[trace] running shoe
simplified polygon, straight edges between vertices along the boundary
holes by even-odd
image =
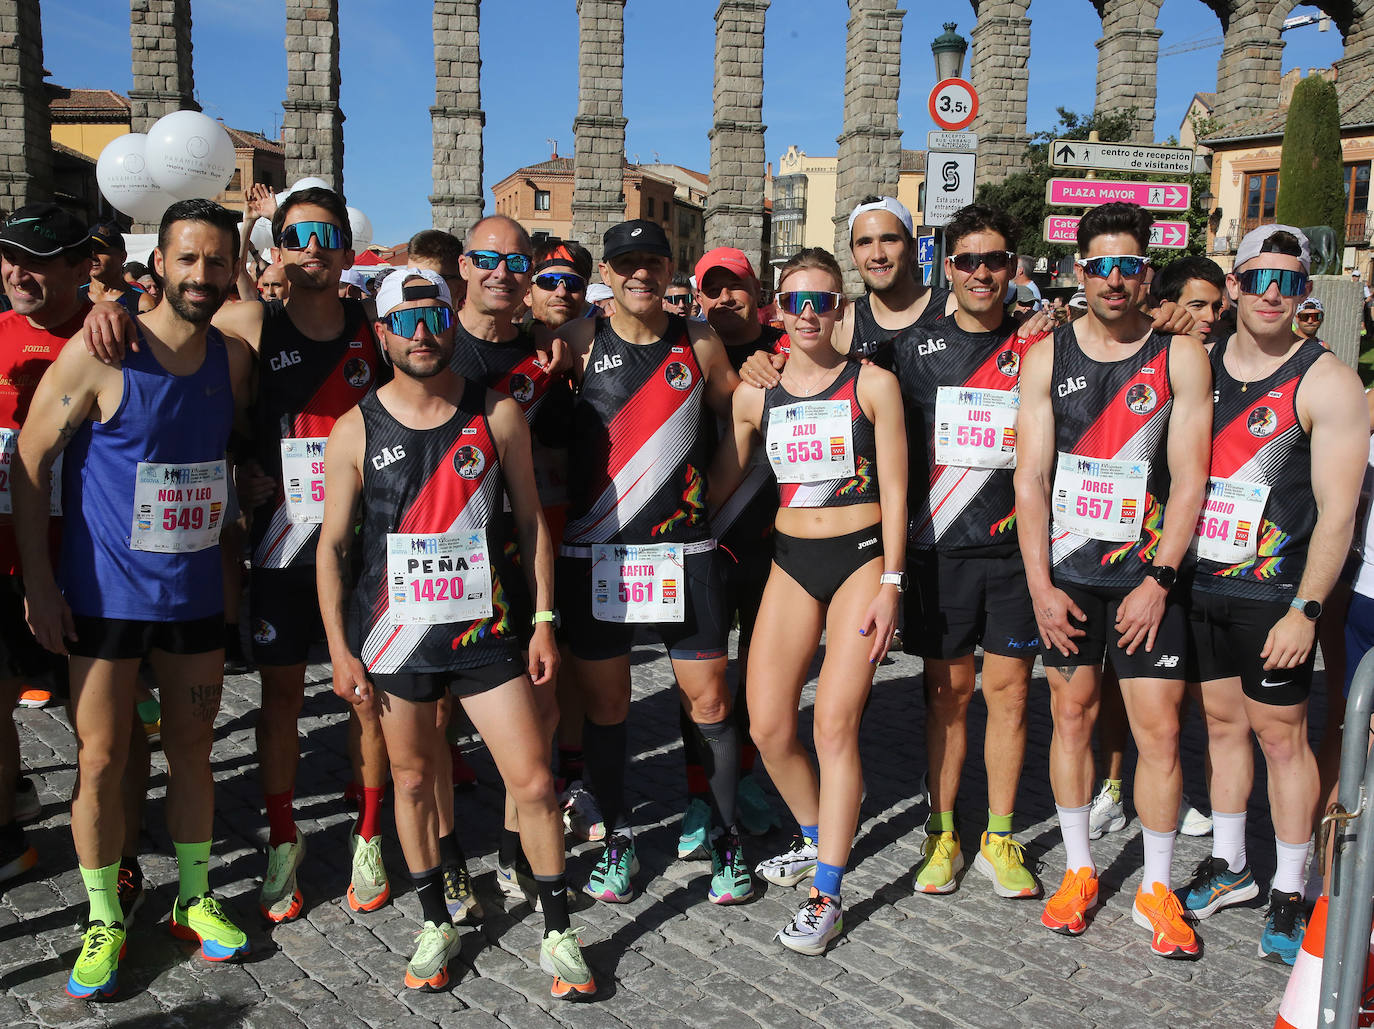
[[[1093,798],[1089,816],[1089,838],[1093,840],[1099,839],[1106,833],[1118,832],[1125,828],[1128,822],[1123,801],[1119,799],[1114,799],[1108,782],[1104,780],[1098,794]]]
[[[457,863],[443,866],[442,873],[445,901],[451,924],[456,926],[465,924],[476,925],[484,920],[484,912],[475,894],[471,878],[465,863]],[[537,895],[534,908],[538,910]]]
[[[248,953],[250,947],[246,935],[230,920],[217,900],[211,894],[207,893],[183,905],[178,899],[169,918],[169,929],[177,938],[200,941],[201,955],[208,961],[224,961]]]
[[[141,875],[136,877],[132,870],[121,865],[118,873],[117,886],[117,896],[123,916],[123,925],[126,932],[132,928],[136,914],[145,900],[145,892]]]
[[[608,840],[584,890],[590,897],[611,903],[625,903],[632,899],[635,892],[631,878],[639,872],[639,866],[633,840],[622,833],[613,833]]]
[[[17,703],[21,707],[29,709],[40,709],[45,708],[53,702],[53,695],[51,691],[45,688],[32,686],[26,686],[20,692]]]
[[[542,910],[537,884],[526,859],[519,855],[513,865],[508,866],[497,863],[496,874],[496,881],[501,893],[516,903],[525,902],[536,912]]]
[[[597,991],[594,978],[584,959],[578,935],[584,928],[580,927],[559,931],[550,931],[542,938],[540,950],[540,969],[554,977],[550,992],[552,997],[563,1000],[574,1001],[593,997]]]
[[[14,826],[12,831],[0,838],[0,883],[15,878],[34,868],[39,860],[36,849],[28,844],[23,831]]]
[[[677,846],[678,860],[703,860],[710,857],[710,849],[708,843],[708,834],[710,827],[710,810],[706,801],[698,797],[692,797],[689,802],[682,819],[682,827]]]
[[[460,747],[456,744],[450,744],[450,749],[452,764],[452,780],[455,789],[467,790],[477,786],[477,775],[466,760]]]
[[[298,828],[295,841],[282,844],[270,849],[268,868],[260,893],[260,908],[264,916],[273,923],[281,923],[298,917],[303,909],[303,897],[297,882],[297,871],[305,855],[305,838]]]
[[[830,942],[843,932],[843,918],[841,901],[822,894],[813,887],[797,914],[775,937],[786,948],[798,953],[815,956],[823,954]]]
[[[386,903],[390,896],[389,880],[384,866],[381,849],[381,834],[374,835],[371,840],[363,840],[358,833],[350,833],[351,871],[350,882],[347,893],[347,900],[352,911],[369,912],[376,910]]]
[[[405,987],[431,992],[440,990],[447,985],[449,978],[447,966],[451,956],[459,948],[459,930],[449,923],[442,924],[426,921],[421,929],[415,934],[418,938],[415,951],[407,965],[404,981]]]
[[[1195,837],[1205,836],[1211,834],[1213,826],[1213,820],[1210,815],[1205,814],[1192,803],[1191,799],[1184,795],[1180,802],[1178,832],[1183,835]]]
[[[1258,955],[1262,958],[1276,958],[1289,965],[1294,964],[1307,928],[1307,917],[1300,893],[1285,894],[1271,889],[1269,907],[1266,913],[1265,925],[1258,946]]]
[[[983,832],[978,853],[973,866],[991,881],[997,895],[1006,898],[1028,898],[1040,896],[1042,889],[1041,885],[1025,864],[1024,847],[1009,834]]]
[[[118,966],[127,949],[125,928],[119,923],[110,924],[100,921],[91,921],[84,934],[82,947],[66,986],[67,995],[80,999],[110,998],[117,990]]]
[[[22,777],[17,780],[13,811],[13,816],[15,821],[21,824],[26,824],[37,820],[41,814],[42,806],[39,800],[36,785],[30,777]]]
[[[781,823],[755,775],[749,774],[740,778],[737,790],[737,812],[740,826],[751,836],[762,836],[774,828],[781,827]]]
[[[1192,880],[1180,892],[1183,908],[1194,919],[1205,919],[1223,907],[1244,903],[1258,896],[1259,890],[1248,863],[1238,872],[1232,872],[1226,859],[1217,857],[1206,857],[1197,865]]]
[[[951,831],[929,832],[923,844],[923,859],[917,869],[914,885],[917,891],[929,894],[948,894],[957,888],[957,875],[964,867],[964,861],[957,832]]]
[[[1201,943],[1185,916],[1177,895],[1160,883],[1155,882],[1151,893],[1145,893],[1143,886],[1138,889],[1133,906],[1132,918],[1136,925],[1152,931],[1151,950],[1158,956],[1172,959],[1193,960],[1201,956]]]
[[[711,853],[713,874],[707,898],[713,903],[724,905],[741,903],[751,898],[754,891],[752,877],[745,860],[739,836],[733,832],[722,833],[713,843]]]
[[[598,842],[605,838],[605,826],[599,807],[593,794],[586,788],[581,780],[572,780],[561,795],[565,832],[579,839],[591,842]]]
[[[1098,904],[1098,881],[1094,871],[1085,865],[1079,869],[1066,871],[1060,887],[1047,903],[1041,917],[1042,925],[1055,932],[1071,936],[1081,935],[1087,926],[1086,914]]]
[[[814,873],[818,860],[817,842],[798,833],[794,835],[789,847],[785,852],[760,862],[755,869],[756,874],[770,883],[781,886],[793,886]]]

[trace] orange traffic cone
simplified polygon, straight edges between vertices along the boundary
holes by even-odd
[[[1274,1029],[1318,1029],[1318,1009],[1327,922],[1328,899],[1324,894],[1317,902],[1309,920],[1301,949],[1297,957],[1281,1003]],[[1374,940],[1371,940],[1371,950],[1367,963],[1364,985],[1364,997],[1369,998],[1371,983],[1374,983]],[[1361,1027],[1374,1024],[1362,1009],[1358,1023]]]

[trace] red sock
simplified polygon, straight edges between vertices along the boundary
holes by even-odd
[[[296,841],[297,832],[293,815],[293,789],[280,793],[263,795],[270,829],[269,846],[273,847]]]
[[[357,833],[362,840],[369,841],[375,837],[379,831],[380,810],[385,789],[364,787],[362,791],[363,797]]]
[[[686,768],[687,787],[689,796],[704,796],[709,794],[710,789],[709,780],[703,766],[695,764],[688,764]]]

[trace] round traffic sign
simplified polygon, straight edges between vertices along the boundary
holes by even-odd
[[[930,93],[928,104],[931,117],[940,128],[950,131],[958,131],[972,123],[978,111],[978,95],[971,83],[959,78],[950,78],[937,83]]]

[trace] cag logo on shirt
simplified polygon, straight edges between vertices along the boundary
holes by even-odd
[[[928,338],[926,343],[918,344],[918,355],[925,356],[937,352],[942,351],[946,349],[946,344],[943,338],[933,339]]]
[[[514,373],[509,380],[511,395],[519,404],[527,404],[534,396],[534,383],[530,377],[522,373]]]
[[[596,361],[593,366],[593,372],[598,373],[621,367],[623,363],[622,358],[618,355],[612,354],[603,356]]]
[[[391,463],[404,459],[406,455],[403,445],[398,444],[394,447],[383,447],[380,453],[371,457],[371,462],[374,468],[379,471]]]
[[[1141,415],[1147,414],[1155,408],[1158,402],[1157,394],[1153,388],[1143,383],[1136,383],[1131,386],[1126,395],[1125,402],[1129,410],[1136,414]]]
[[[485,456],[479,448],[470,445],[466,445],[456,450],[454,458],[454,466],[456,471],[461,477],[471,480],[480,476],[485,466],[486,461]]]
[[[1087,386],[1085,375],[1084,376],[1072,377],[1058,384],[1057,391],[1058,396],[1062,398],[1072,393],[1086,388]]]
[[[1260,406],[1251,410],[1247,418],[1246,425],[1249,432],[1254,436],[1260,438],[1266,437],[1274,432],[1277,426],[1277,416],[1273,409],[1267,406]]]
[[[665,378],[669,385],[680,391],[688,389],[691,385],[693,380],[691,371],[684,363],[675,361],[668,364],[665,370]]]
[[[360,357],[354,357],[346,361],[343,367],[343,375],[350,386],[361,389],[369,383],[372,377],[372,371],[367,361]]]
[[[1015,377],[1019,372],[1020,356],[1016,351],[1008,349],[999,353],[996,359],[996,366],[999,372],[1008,377]]]
[[[299,351],[292,351],[288,352],[284,351],[269,359],[269,365],[272,371],[280,371],[290,366],[300,364],[302,360]]]

